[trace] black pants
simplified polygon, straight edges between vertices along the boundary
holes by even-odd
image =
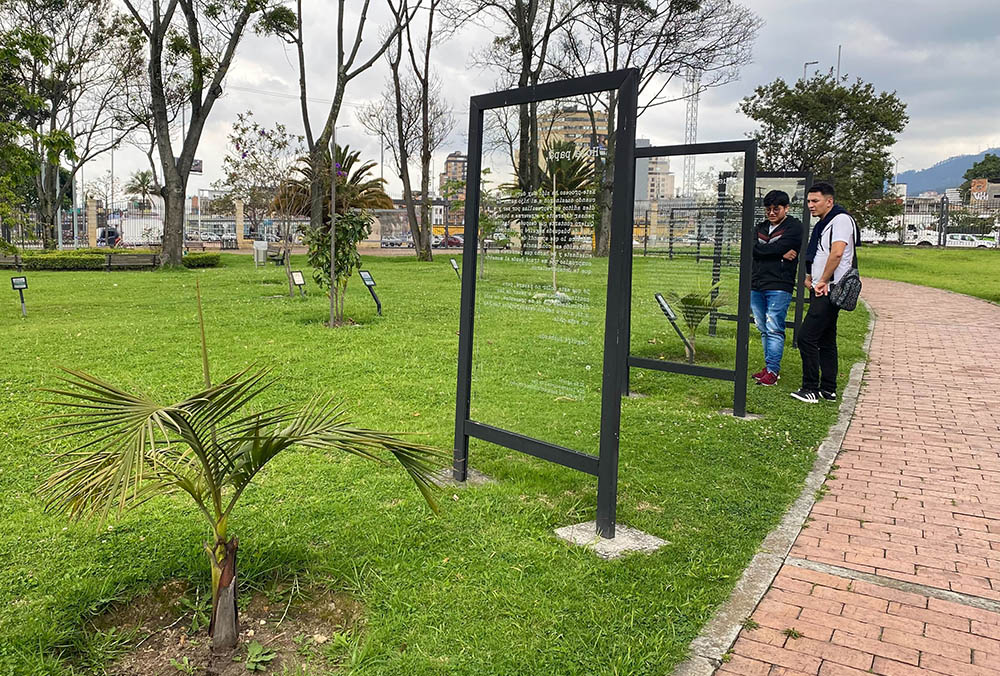
[[[802,389],[813,391],[821,390],[835,393],[838,370],[837,323],[840,309],[832,305],[828,295],[818,296],[812,293],[808,311],[798,332],[797,341],[802,361]]]

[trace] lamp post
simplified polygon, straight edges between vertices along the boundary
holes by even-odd
[[[334,123],[331,130],[330,152],[331,156],[331,224],[330,263],[330,281],[331,285],[330,296],[330,327],[334,328],[337,315],[336,308],[337,299],[336,288],[336,200],[337,163],[336,158],[336,130],[339,126]],[[343,129],[350,125],[338,125]]]
[[[807,67],[811,65],[815,65],[819,63],[818,61],[808,61],[804,63],[803,68],[803,74],[802,79],[806,81],[807,74],[806,76]]]

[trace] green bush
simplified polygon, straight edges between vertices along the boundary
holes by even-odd
[[[22,256],[24,269],[29,270],[99,270],[104,268],[106,258],[101,255],[71,255],[43,254],[33,252]]]
[[[216,253],[200,253],[189,253],[182,258],[183,266],[189,268],[198,268],[215,267],[220,264],[220,254]]]
[[[17,247],[10,243],[5,240],[0,239],[0,255],[14,255],[18,253]]]

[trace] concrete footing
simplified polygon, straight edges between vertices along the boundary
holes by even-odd
[[[562,527],[555,530],[555,534],[560,538],[576,545],[582,546],[591,550],[600,557],[607,560],[618,558],[632,552],[652,553],[670,543],[657,537],[621,524],[615,524],[615,537],[611,539],[602,538],[597,533],[595,520],[589,522]]]

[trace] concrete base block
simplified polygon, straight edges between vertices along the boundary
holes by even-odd
[[[733,417],[738,420],[750,421],[755,420],[759,420],[763,417],[761,415],[748,413],[742,417],[738,417],[734,416],[734,411],[730,408],[719,410],[719,414],[724,416]]]
[[[467,472],[467,478],[465,482],[458,482],[454,480],[451,468],[445,468],[435,473],[433,481],[439,486],[459,487],[464,486],[475,486],[496,483],[493,478],[470,467]]]
[[[652,553],[670,543],[657,537],[621,524],[616,524],[614,539],[603,538],[598,535],[596,529],[596,521],[589,522],[562,527],[555,530],[555,534],[560,538],[574,544],[582,546],[592,550],[600,557],[607,560],[618,558],[632,552]]]

